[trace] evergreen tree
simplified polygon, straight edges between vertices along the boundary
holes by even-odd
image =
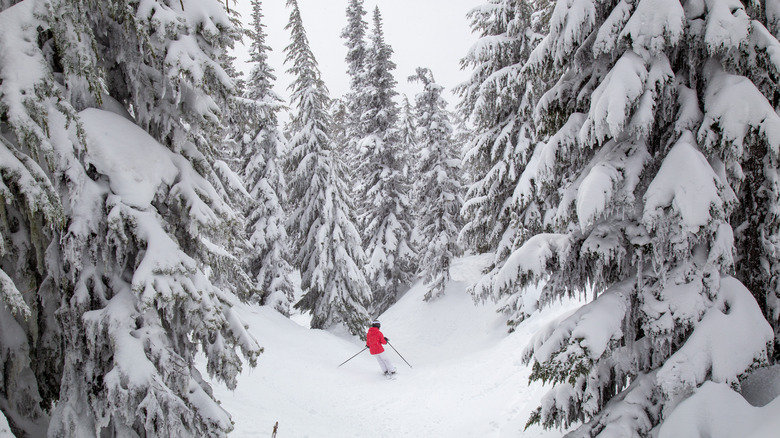
[[[414,109],[407,96],[404,95],[402,101],[399,117],[399,126],[400,160],[403,164],[403,174],[409,182],[416,180],[413,173],[414,167],[414,159],[419,152],[418,142],[416,132]]]
[[[449,278],[449,270],[452,259],[460,254],[460,248],[457,242],[457,235],[460,228],[460,220],[459,213],[462,206],[462,187],[459,179],[460,163],[457,150],[452,138],[453,131],[446,109],[446,101],[442,98],[443,87],[436,83],[430,70],[423,68],[417,68],[415,76],[409,77],[410,81],[420,81],[424,90],[416,96],[416,114],[417,136],[420,148],[418,167],[416,171],[415,202],[420,208],[417,220],[417,224],[420,252],[420,271],[431,290],[425,295],[426,300],[441,295]]]
[[[360,237],[351,219],[351,211],[340,163],[332,153],[333,143],[330,136],[332,122],[328,111],[329,99],[314,56],[310,49],[296,0],[288,0],[287,5],[291,10],[290,20],[286,28],[291,32],[291,42],[286,49],[286,62],[290,65],[288,72],[295,78],[290,87],[291,99],[296,111],[291,121],[290,153],[287,165],[292,173],[289,188],[290,201],[293,206],[290,235],[296,241],[297,253],[295,261],[301,273],[304,295],[295,307],[312,313],[311,327],[325,328],[341,322],[354,334],[363,334],[369,317],[364,305],[370,301],[370,291],[361,269],[365,256],[361,246]]]
[[[346,123],[344,127],[346,142],[342,147],[348,160],[352,161],[358,149],[358,142],[365,137],[366,131],[361,124],[362,116],[367,104],[365,100],[365,90],[367,86],[366,69],[366,63],[369,56],[366,39],[368,24],[364,18],[367,13],[364,7],[364,0],[350,0],[346,9],[347,25],[342,31],[341,36],[345,41],[347,49],[347,55],[345,59],[348,67],[347,72],[350,78],[350,90],[345,97],[345,101],[347,113]],[[353,179],[356,175],[350,175]]]
[[[249,61],[252,65],[246,86],[247,86],[246,94],[248,99],[269,105],[272,104],[278,104],[282,99],[274,93],[272,89],[276,78],[271,67],[268,63],[268,54],[272,49],[267,45],[266,41],[267,35],[265,30],[264,17],[262,10],[262,1],[258,0],[251,0],[252,10],[252,14],[251,29],[248,33],[251,38],[250,52],[249,53],[250,57]],[[272,111],[269,116],[275,116],[275,112]],[[278,109],[274,105],[269,109]]]
[[[335,149],[338,154],[347,154],[347,147],[348,141],[347,134],[349,113],[344,100],[342,99],[336,98],[331,100],[329,112],[331,116],[333,125],[331,133],[333,141],[335,144]]]
[[[84,2],[64,1],[25,1],[0,10],[0,164],[0,327],[0,405],[13,430],[23,436],[223,436],[233,428],[229,416],[214,399],[210,388],[193,364],[196,352],[204,351],[210,375],[234,388],[243,363],[235,351],[240,348],[252,366],[261,350],[229,305],[248,287],[247,276],[235,263],[242,245],[241,214],[228,203],[229,195],[217,174],[224,136],[219,107],[225,107],[233,85],[219,61],[238,36],[235,19],[204,1],[189,2],[185,13],[178,4],[108,1],[96,9]]]
[[[356,159],[359,164],[357,171],[356,193],[360,203],[360,221],[363,237],[363,246],[367,255],[365,273],[373,294],[372,312],[379,315],[395,302],[400,289],[409,285],[417,268],[414,253],[411,248],[412,217],[410,211],[410,187],[403,173],[398,128],[398,108],[394,100],[396,82],[392,75],[395,65],[391,59],[392,49],[385,43],[380,12],[377,7],[374,12],[374,24],[368,56],[365,61],[365,87],[357,93],[365,105],[359,122],[365,134],[358,144]]]
[[[543,228],[541,221],[543,208],[534,195],[535,178],[530,165],[537,144],[532,112],[543,82],[542,78],[523,69],[532,50],[541,39],[545,24],[544,14],[550,2],[542,0],[492,0],[470,12],[472,31],[481,35],[461,63],[474,69],[471,78],[457,88],[462,100],[459,105],[460,113],[474,124],[474,133],[467,145],[463,160],[470,181],[462,213],[465,223],[459,237],[462,243],[476,252],[494,252],[494,259],[486,274],[471,290],[480,299],[511,297],[504,302],[504,310],[510,313],[510,324],[515,325],[536,308],[536,300],[514,296],[514,289],[502,287],[497,276],[510,253],[530,236]]]
[[[467,221],[462,232],[462,239],[467,246],[478,252],[494,251],[510,227],[512,207],[512,195],[518,179],[531,154],[533,146],[526,81],[519,73],[534,44],[530,23],[532,11],[527,1],[491,0],[484,5],[469,12],[473,32],[481,36],[461,62],[463,67],[471,67],[473,71],[470,79],[456,88],[462,99],[459,105],[460,112],[474,123],[477,134],[464,157],[464,163],[474,180],[468,189],[463,216]]]
[[[461,151],[461,156],[467,149],[467,148],[472,142],[475,135],[475,131],[469,127],[467,120],[463,118],[459,112],[448,111],[448,116],[451,121],[453,129],[453,140],[457,148]],[[467,176],[468,172],[464,170],[463,174]],[[460,178],[465,180],[465,177]]]
[[[554,80],[535,108],[536,133],[546,138],[525,170],[536,177],[535,195],[546,207],[542,220],[546,232],[535,232],[511,253],[497,275],[497,285],[518,295],[531,283],[546,281],[539,303],[546,304],[566,294],[592,294],[592,301],[537,335],[524,356],[534,363],[531,379],[554,384],[528,423],[568,427],[584,421],[567,436],[655,436],[657,424],[707,380],[727,387],[738,384],[739,377],[768,361],[767,344],[774,340],[772,331],[750,291],[730,272],[745,277],[756,268],[745,255],[753,233],[740,229],[774,203],[780,124],[771,82],[780,67],[768,53],[780,44],[766,29],[766,18],[738,2],[617,1],[608,8],[593,1],[572,2],[559,0],[551,16],[549,33],[528,58],[527,72]],[[743,197],[750,186],[769,189],[757,197]],[[767,232],[776,217],[770,214],[760,222]],[[751,251],[770,253],[768,245]]]
[[[718,155],[724,155],[738,164],[730,164],[730,181],[741,206],[733,210],[730,219],[735,232],[735,244],[738,262],[735,266],[735,275],[754,295],[774,330],[774,362],[780,360],[780,264],[780,185],[777,156],[765,143],[752,138],[757,133],[748,131],[743,146],[737,140],[734,153],[725,147],[718,148]],[[772,47],[780,35],[780,8],[767,3],[764,10],[758,9],[759,3],[748,7],[748,15],[757,19],[771,32],[773,36],[762,36],[764,31],[756,24],[751,31],[751,37],[758,39],[756,46],[736,59],[732,57],[727,61],[738,64],[737,71],[751,81],[776,111],[780,110],[780,87],[775,76],[778,62],[771,62],[764,51]],[[757,62],[763,68],[754,68],[752,62]]]
[[[282,99],[271,89],[276,78],[268,62],[268,53],[271,49],[265,43],[266,36],[260,0],[253,0],[250,61],[252,65],[247,83],[246,98],[240,100],[238,119],[244,122],[236,125],[238,141],[242,146],[240,171],[251,199],[247,206],[248,232],[252,248],[248,259],[248,270],[253,277],[260,292],[259,296],[253,298],[261,304],[272,306],[285,315],[289,315],[294,290],[291,278],[292,267],[288,261],[289,255],[288,238],[285,227],[286,215],[282,205],[285,201],[286,183],[281,165],[282,155],[286,148],[285,139],[279,130],[277,112],[282,108]]]
[[[346,40],[347,52],[346,60],[348,68],[347,72],[351,79],[351,87],[353,91],[360,90],[363,84],[363,78],[364,66],[367,56],[366,37],[368,25],[364,18],[367,13],[364,8],[364,0],[350,0],[346,10],[347,22],[347,26],[342,30],[341,37]]]

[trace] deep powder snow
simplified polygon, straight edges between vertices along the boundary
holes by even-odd
[[[397,380],[386,380],[376,362],[366,350],[342,366],[337,366],[364,347],[363,342],[342,330],[309,330],[307,316],[298,314],[288,319],[270,308],[235,304],[238,310],[266,352],[259,357],[257,369],[244,369],[235,391],[229,391],[224,385],[214,384],[214,392],[235,423],[234,438],[271,436],[274,426],[278,422],[277,438],[415,437],[438,438],[471,438],[560,437],[567,432],[555,429],[546,431],[538,426],[523,430],[528,418],[548,389],[537,382],[529,383],[530,367],[521,362],[522,352],[537,332],[549,329],[584,303],[576,300],[563,301],[534,314],[508,334],[505,315],[496,312],[497,304],[475,304],[466,289],[481,278],[481,270],[489,260],[489,256],[471,256],[456,260],[451,269],[452,279],[442,297],[428,302],[422,301],[427,289],[418,282],[381,317],[383,333],[414,368],[407,366],[391,347],[385,348],[398,371]],[[700,389],[663,428],[664,436],[682,436],[678,432],[692,433],[705,431],[713,436],[725,438],[739,430],[757,438],[773,428],[780,415],[780,402],[775,397],[780,387],[780,370],[767,369],[744,382],[745,396],[755,407],[735,393],[712,384]],[[724,412],[721,423],[701,422],[708,417],[703,411]],[[206,369],[201,358],[200,369]]]
[[[424,303],[425,286],[418,283],[381,317],[383,333],[414,368],[407,366],[391,347],[385,348],[398,371],[398,379],[389,381],[384,378],[376,361],[365,351],[342,366],[337,366],[364,347],[363,342],[341,331],[308,330],[304,316],[298,315],[289,320],[271,309],[239,305],[239,310],[264,349],[256,369],[244,371],[234,392],[215,384],[215,395],[233,416],[235,429],[231,437],[269,437],[278,420],[278,437],[315,438],[342,437],[553,437],[562,435],[558,430],[544,431],[536,426],[523,432],[524,425],[546,389],[536,383],[528,385],[529,366],[522,364],[520,357],[532,334],[557,316],[578,306],[578,302],[565,302],[536,314],[511,334],[507,334],[506,318],[495,311],[495,304],[475,305],[465,288],[477,279],[486,259],[482,257],[469,257],[457,261],[451,270],[453,279],[442,298]]]

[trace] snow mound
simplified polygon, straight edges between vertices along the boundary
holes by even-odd
[[[751,373],[741,384],[741,393],[747,402],[756,407],[763,407],[780,397],[780,365],[776,365],[759,369]]]
[[[695,391],[693,395],[679,405],[660,427],[658,438],[684,437],[691,438],[701,437],[714,438],[761,438],[777,436],[777,432],[780,428],[780,397],[763,407],[757,408],[752,406],[741,396],[725,384],[708,381]]]

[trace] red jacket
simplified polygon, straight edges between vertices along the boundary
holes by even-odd
[[[366,339],[366,346],[369,347],[369,350],[372,355],[378,354],[384,352],[382,345],[387,343],[384,336],[380,330],[376,327],[371,327],[368,331]]]

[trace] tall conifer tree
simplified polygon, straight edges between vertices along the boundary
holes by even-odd
[[[235,20],[206,0],[188,2],[186,11],[178,4],[108,1],[96,9],[83,2],[26,0],[0,10],[0,172],[0,314],[0,404],[14,430],[30,436],[225,436],[232,428],[230,417],[214,399],[210,388],[193,364],[197,351],[206,353],[208,373],[233,388],[242,365],[236,350],[241,349],[252,365],[261,350],[229,305],[249,287],[248,277],[236,262],[243,239],[241,214],[229,203],[229,194],[217,173],[225,134],[220,108],[226,107],[233,85],[220,60],[239,35]]]
[[[350,90],[344,98],[346,109],[346,117],[345,124],[342,128],[345,134],[343,138],[345,145],[338,145],[348,159],[352,159],[358,151],[358,142],[364,137],[366,132],[361,123],[361,118],[366,106],[365,98],[366,76],[366,61],[369,54],[366,40],[368,29],[368,24],[365,20],[366,11],[364,7],[364,0],[350,0],[346,9],[347,23],[341,34],[347,49],[347,54],[345,60],[347,64],[347,72],[350,78]],[[349,168],[350,177],[355,178],[354,171]]]
[[[295,77],[290,87],[291,99],[295,112],[291,122],[290,152],[287,164],[292,174],[289,187],[290,201],[293,207],[290,234],[296,242],[296,265],[301,270],[303,296],[295,307],[312,313],[311,327],[326,328],[338,323],[346,325],[353,334],[363,334],[368,321],[368,314],[364,307],[370,300],[370,292],[362,271],[364,257],[359,234],[352,221],[351,210],[340,162],[332,153],[333,143],[330,137],[331,127],[328,92],[321,78],[317,63],[309,47],[297,0],[287,0],[287,6],[292,10],[287,28],[291,34],[291,42],[285,50],[289,73]]]
[[[452,137],[453,131],[446,109],[446,101],[442,98],[443,87],[435,82],[432,73],[427,68],[418,68],[415,76],[409,77],[410,81],[419,81],[423,86],[423,91],[417,94],[415,110],[418,139],[420,150],[416,172],[415,202],[420,208],[417,218],[417,227],[419,234],[420,270],[430,290],[425,297],[426,301],[443,293],[445,286],[450,277],[449,269],[452,260],[461,253],[457,240],[457,234],[461,227],[460,218],[460,210],[462,206],[462,186],[460,180],[460,163],[458,151]]]
[[[492,0],[470,12],[472,30],[481,36],[460,63],[473,69],[471,78],[457,88],[462,99],[459,105],[460,112],[472,122],[475,134],[467,144],[463,162],[470,181],[462,211],[465,223],[460,235],[461,243],[476,252],[494,252],[494,260],[485,276],[473,287],[473,294],[480,299],[502,299],[509,295],[503,307],[510,315],[511,324],[516,324],[536,308],[536,300],[514,294],[514,290],[503,287],[499,273],[511,251],[522,244],[527,238],[543,229],[542,218],[544,207],[534,195],[535,178],[531,164],[537,141],[532,112],[544,79],[523,69],[532,50],[541,39],[546,24],[544,13],[549,1]]]
[[[373,294],[372,312],[380,314],[395,302],[398,293],[410,284],[413,276],[417,269],[415,255],[410,244],[413,217],[410,212],[410,186],[403,172],[403,165],[398,126],[398,108],[394,100],[396,82],[392,75],[395,65],[391,60],[392,50],[384,39],[381,15],[376,7],[373,18],[374,26],[370,37],[369,54],[364,61],[365,75],[363,89],[354,92],[365,105],[360,116],[360,124],[365,134],[358,144],[356,158],[358,163],[356,189],[364,249],[367,254],[366,275]]]
[[[347,26],[342,30],[341,37],[346,40],[347,53],[346,60],[348,69],[347,71],[351,80],[351,89],[354,91],[362,89],[364,76],[363,75],[366,57],[368,56],[366,44],[368,25],[364,17],[367,13],[364,7],[364,0],[350,0],[346,10],[347,22]]]
[[[404,163],[403,173],[409,182],[415,180],[413,172],[415,166],[414,159],[417,155],[419,147],[417,138],[415,121],[414,108],[406,95],[404,95],[402,100],[399,117],[400,159]]]
[[[496,278],[502,289],[518,295],[530,284],[545,281],[540,301],[543,305],[567,294],[591,294],[591,302],[536,336],[524,358],[534,362],[531,378],[554,385],[529,422],[575,428],[568,436],[651,436],[682,400],[706,407],[696,389],[706,382],[728,393],[743,374],[767,362],[773,333],[751,292],[729,273],[743,274],[755,269],[744,257],[751,234],[740,229],[773,203],[777,158],[780,151],[780,122],[767,78],[776,74],[780,65],[768,54],[780,44],[765,27],[765,17],[737,2],[617,1],[608,8],[596,1],[563,1],[558,1],[551,16],[549,32],[529,57],[525,70],[554,81],[535,107],[536,132],[545,139],[526,168],[536,179],[535,195],[546,207],[542,225],[550,232],[535,232],[510,254]],[[762,201],[743,195],[750,186],[767,188]],[[758,155],[763,166],[752,166]],[[770,246],[755,249],[756,256]],[[770,215],[763,224],[776,220]]]
[[[253,277],[260,294],[254,299],[263,305],[271,305],[285,315],[289,315],[289,308],[294,298],[291,277],[292,268],[289,262],[289,243],[285,228],[286,216],[283,206],[287,189],[281,162],[286,146],[284,137],[279,130],[277,113],[282,107],[282,100],[272,89],[275,77],[268,61],[268,50],[261,1],[253,0],[250,61],[252,65],[247,83],[246,97],[239,106],[240,116],[235,118],[244,122],[236,127],[240,138],[236,140],[242,145],[240,171],[251,200],[247,206],[248,231],[251,247],[248,262],[248,270]]]

